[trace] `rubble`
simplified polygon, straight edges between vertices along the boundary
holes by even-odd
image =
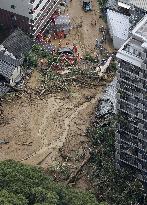
[[[0,139],[0,145],[4,144],[8,144],[10,142],[5,140]]]

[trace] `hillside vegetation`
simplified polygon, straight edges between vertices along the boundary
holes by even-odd
[[[0,162],[0,204],[3,205],[98,205],[95,198],[93,194],[69,188],[57,183],[53,182],[52,180],[42,169],[31,166],[26,165],[13,161],[7,161]]]

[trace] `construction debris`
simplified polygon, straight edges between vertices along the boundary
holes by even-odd
[[[10,142],[5,140],[0,139],[0,145],[4,144],[8,144]]]

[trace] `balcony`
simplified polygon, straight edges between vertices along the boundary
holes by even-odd
[[[120,161],[121,161],[129,165],[133,166],[133,167],[138,169],[146,173],[147,173],[147,164],[146,160],[141,160],[136,157],[132,156],[134,155],[129,154],[126,152],[121,152],[120,155]]]
[[[132,146],[136,147],[141,150],[145,152],[147,152],[147,136],[146,138],[146,142],[144,138],[143,140],[143,137],[141,137],[134,135],[130,133],[125,130],[120,129],[120,130],[117,131],[117,134],[119,134],[120,141],[130,144],[130,146]]]
[[[117,85],[118,89],[118,90],[122,90],[129,93],[129,94],[137,96],[142,99],[147,101],[147,93],[145,89],[143,87],[142,89],[135,85],[125,80],[120,78],[118,81]]]
[[[126,132],[132,134],[130,135],[134,135],[139,138],[145,141],[147,141],[147,136],[146,138],[147,134],[147,130],[144,129],[142,125],[142,128],[140,125],[142,124],[137,125],[139,126],[136,125],[132,122],[128,121],[128,120],[127,118],[125,122],[125,120],[123,121],[119,121],[118,126],[118,130],[122,130]],[[121,111],[120,109],[120,111],[124,113],[124,111]],[[125,114],[127,114],[126,112]]]

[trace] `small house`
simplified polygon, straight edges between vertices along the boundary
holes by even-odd
[[[22,67],[25,56],[31,49],[33,44],[32,40],[24,33],[19,29],[16,29],[0,46],[0,87],[3,87],[9,84],[11,86],[13,86],[21,79],[22,75]],[[3,90],[8,90],[6,89],[0,89],[0,91]]]

